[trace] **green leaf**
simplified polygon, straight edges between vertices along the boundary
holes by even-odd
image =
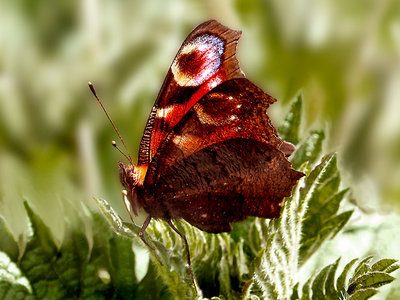
[[[321,299],[325,298],[324,291],[325,283],[327,279],[329,272],[331,268],[331,265],[327,265],[329,266],[324,267],[318,274],[313,281],[312,286],[311,286],[313,298],[317,299]]]
[[[302,96],[303,95],[299,94],[296,99],[292,102],[291,107],[282,124],[278,129],[279,134],[282,139],[291,143],[295,145],[299,142],[299,133],[301,117],[302,109]]]
[[[311,164],[315,162],[319,158],[322,148],[322,143],[325,138],[325,135],[323,131],[312,131],[309,137],[299,144],[296,150],[293,154],[291,158],[292,164],[295,169],[299,168],[303,163],[308,161]]]
[[[373,256],[369,256],[365,258],[358,264],[358,265],[354,273],[353,277],[355,278],[361,276],[361,275],[366,273],[370,271],[371,269],[371,267],[367,264],[372,260]]]
[[[180,238],[169,226],[161,222],[156,225],[153,220],[148,227],[144,236],[147,242],[154,247],[154,251],[151,251],[157,261],[156,264],[158,272],[168,287],[170,293],[175,297],[187,297],[195,293],[192,281],[186,266],[186,256],[185,247]],[[140,227],[136,226],[135,224],[123,222],[107,201],[100,199],[95,199],[106,219],[117,233],[129,239],[142,243],[138,235],[140,231]],[[180,249],[179,253],[173,252],[174,248]],[[166,245],[171,248],[167,251]]]
[[[86,288],[83,283],[87,278],[83,278],[83,269],[87,262],[89,255],[89,246],[85,235],[79,231],[72,232],[68,232],[65,237],[61,247],[56,255],[51,258],[52,263],[51,267],[57,275],[57,283],[64,289],[68,291],[69,297],[80,297],[82,294],[82,289]],[[45,274],[39,274],[45,277]],[[81,281],[81,277],[83,281]]]
[[[305,262],[327,239],[334,236],[348,221],[351,216],[352,212],[338,213],[340,204],[343,200],[348,190],[338,191],[340,184],[340,177],[336,164],[336,155],[332,154],[324,157],[319,165],[315,167],[296,189],[292,197],[285,202],[279,219],[271,220],[268,227],[264,229],[263,222],[255,222],[249,230],[256,244],[263,239],[267,242],[259,244],[266,246],[260,266],[255,269],[255,283],[262,288],[264,297],[274,298],[279,297],[286,299],[292,295],[295,283],[293,275],[297,272],[299,266]],[[303,286],[305,299],[307,294],[314,294],[318,297],[324,294],[324,287],[329,292],[335,290],[334,274],[337,268],[338,261],[329,266],[319,274],[309,287]],[[325,284],[329,277],[329,282]]]
[[[339,266],[340,258],[338,258],[335,263],[333,263],[330,267],[328,275],[326,278],[325,283],[325,289],[324,294],[327,295],[337,295],[338,293],[336,289],[335,282],[335,277],[338,266]]]
[[[307,205],[307,209],[304,216],[304,221],[302,225],[302,230],[303,234],[300,249],[300,264],[303,264],[327,239],[332,238],[346,225],[352,214],[352,211],[337,214],[341,203],[347,194],[347,190],[338,191],[340,184],[340,175],[337,168],[337,161],[335,153],[323,158],[321,164],[314,168],[305,181],[305,186],[300,191],[300,197]]]
[[[378,290],[371,288],[367,288],[369,289],[365,289],[359,290],[357,291],[348,298],[348,300],[364,300],[368,299],[372,297],[379,292],[378,291]]]
[[[134,253],[132,249],[132,241],[120,236],[113,236],[110,240],[110,255],[112,268],[111,269],[111,275],[115,289],[115,294],[117,294],[119,299],[133,299],[135,295],[138,285],[135,272],[135,257]]]
[[[397,265],[393,265],[397,263],[397,260],[393,259],[381,259],[372,265],[371,268],[374,271],[378,271],[390,273],[394,271],[400,266]],[[393,267],[398,267],[394,269],[393,268]]]
[[[301,300],[304,300],[311,299],[312,293],[311,286],[312,288],[312,278],[309,278],[307,282],[303,285],[302,291],[302,295]]]
[[[18,245],[16,242],[14,237],[7,225],[3,217],[0,216],[0,247],[1,251],[5,252],[13,261],[16,261],[18,257],[19,252]]]
[[[59,281],[58,275],[53,267],[54,261],[57,255],[57,248],[47,226],[45,226],[40,217],[36,215],[27,203],[26,201],[24,204],[32,225],[33,234],[30,238],[26,246],[25,252],[21,259],[19,266],[22,271],[30,281],[34,293],[38,298],[42,299],[46,298],[61,299],[71,295],[69,293]]]
[[[129,226],[121,220],[121,219],[111,206],[109,204],[106,200],[95,198],[94,199],[103,214],[103,215],[109,223],[117,233],[128,238],[133,238],[137,237],[140,231],[140,227],[136,226],[135,224],[129,223]]]
[[[218,281],[219,281],[221,294],[226,295],[227,299],[231,299],[233,298],[231,286],[230,273],[229,267],[230,265],[227,259],[230,256],[225,253],[221,257],[218,268],[219,268],[219,272]],[[223,252],[227,251],[226,247],[224,250],[223,248]]]
[[[347,263],[342,272],[338,278],[336,282],[336,285],[339,291],[342,289],[344,291],[345,291],[345,287],[347,283],[347,280],[348,274],[353,265],[357,262],[358,259],[354,259]]]
[[[380,272],[374,271],[372,272],[367,272],[367,273],[360,276],[350,283],[350,284],[347,291],[350,295],[351,294],[357,289],[358,289],[371,288],[369,287],[376,288],[385,285],[391,282],[395,279],[394,277],[384,272]]]
[[[23,276],[20,270],[16,264],[12,262],[9,256],[4,252],[0,252],[0,299],[14,299],[18,300],[20,299],[31,300],[36,299],[32,293],[32,289],[27,278]]]
[[[299,284],[298,282],[294,287],[293,290],[292,294],[290,299],[292,300],[296,300],[300,299],[298,292]]]
[[[149,225],[144,236],[148,243],[154,247],[154,251],[151,252],[156,260],[155,264],[159,274],[168,288],[169,292],[173,297],[180,298],[192,297],[195,293],[194,287],[186,263],[186,257],[185,246],[179,236],[168,225],[163,222],[158,222],[152,221]],[[139,236],[140,228],[132,223],[124,223],[106,200],[99,199],[95,199],[99,206],[105,218],[117,233],[127,238],[141,243]],[[182,227],[178,225],[178,229],[183,233],[192,229],[188,226]]]
[[[132,242],[114,233],[104,218],[98,214],[92,214],[92,224],[90,241],[86,238],[86,234],[81,230],[86,226],[79,226],[75,229],[69,228],[60,249],[57,248],[48,229],[26,202],[26,207],[33,231],[33,235],[29,238],[25,252],[21,259],[20,267],[31,283],[33,292],[38,298],[63,299],[67,298],[102,299],[109,299],[113,297],[120,299],[131,299],[135,297],[137,290],[137,281],[135,275],[135,261],[132,246]]]
[[[83,281],[82,284],[81,297],[85,299],[89,298],[90,299],[106,299],[112,295],[114,291],[111,279],[111,275],[112,269],[110,257],[110,246],[109,241],[114,234],[110,229],[109,225],[100,214],[92,214],[92,235],[88,245],[92,244],[92,246],[89,250],[89,255],[84,263],[82,270]]]
[[[309,279],[303,286],[302,295],[301,300],[314,299],[367,299],[378,292],[377,288],[393,281],[393,277],[387,273],[383,272],[371,271],[371,267],[367,263],[372,258],[368,257],[359,262],[357,267],[353,273],[348,286],[346,286],[346,278],[349,271],[358,259],[352,260],[346,265],[336,281],[336,288],[335,285],[335,274],[337,270],[339,262],[339,259],[334,263],[323,268],[313,280]],[[378,265],[387,265],[395,263],[397,262],[394,260],[385,260],[385,262],[378,263]],[[365,272],[358,276],[357,274],[361,272]]]

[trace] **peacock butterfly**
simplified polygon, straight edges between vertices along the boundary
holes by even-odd
[[[292,169],[287,157],[294,151],[294,146],[280,139],[266,112],[269,106],[276,100],[246,79],[240,68],[236,55],[236,46],[241,32],[232,30],[213,20],[200,24],[191,32],[179,50],[172,64],[149,116],[140,145],[138,164],[127,164],[119,163],[121,184],[125,187],[124,198],[127,208],[131,215],[136,214],[141,207],[149,214],[140,231],[141,239],[151,247],[142,236],[152,218],[165,220],[185,240],[189,270],[194,281],[186,237],[172,224],[171,219],[183,219],[200,229],[212,233],[226,232],[231,230],[230,223],[241,221],[250,216],[266,218],[275,218],[279,216],[283,198],[291,195],[292,188],[304,174]]]

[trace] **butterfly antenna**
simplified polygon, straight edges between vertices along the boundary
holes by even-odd
[[[125,143],[115,125],[109,115],[98,96],[97,95],[97,94],[92,83],[90,82],[88,82],[88,86],[103,110],[111,124],[118,136],[124,147],[127,152],[128,153],[130,153],[129,152]],[[129,154],[128,155],[124,154],[116,144],[114,140],[112,143],[115,148],[125,156],[132,165],[134,165],[132,159]]]
[[[117,149],[125,158],[133,164],[130,157],[127,156],[117,145],[115,141],[112,141],[112,143],[113,147]]]

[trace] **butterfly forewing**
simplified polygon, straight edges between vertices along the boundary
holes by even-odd
[[[283,142],[278,136],[275,128],[271,125],[270,120],[266,112],[269,105],[276,100],[266,94],[248,80],[243,78],[226,81],[214,89],[197,102],[185,116],[170,132],[150,164],[144,184],[149,186],[155,183],[158,177],[177,162],[212,144],[234,138],[248,138],[266,143],[277,149]]]
[[[222,25],[215,20],[211,20],[200,25],[187,37],[177,54],[167,75],[148,120],[139,149],[139,166],[148,165],[157,152],[170,130],[174,128],[191,107],[213,88],[230,79],[244,77],[235,55],[237,42],[241,32],[232,30]]]

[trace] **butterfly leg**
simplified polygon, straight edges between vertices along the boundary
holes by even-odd
[[[153,250],[153,252],[155,251],[154,247],[150,245],[144,237],[144,233],[150,222],[152,217],[149,215],[144,222],[139,233],[139,236],[142,240],[149,248]],[[129,200],[128,199],[126,190],[122,190],[122,195],[125,206],[129,214],[130,218],[133,223],[135,223],[135,222],[132,215],[132,207]]]
[[[155,251],[154,247],[148,243],[144,236],[144,233],[150,222],[152,217],[150,216],[148,216],[144,222],[139,233],[139,236],[142,240],[148,247],[154,251]]]
[[[139,236],[144,243],[151,249],[154,255],[159,262],[162,267],[163,265],[163,264],[156,252],[155,248],[147,242],[147,241],[144,236],[144,233],[150,222],[152,217],[149,215],[144,222],[139,233]]]
[[[169,220],[167,221],[170,226],[184,241],[186,249],[187,259],[189,270],[197,295],[202,295],[201,290],[200,290],[195,278],[194,275],[192,268],[191,263],[189,248],[187,240],[185,234],[181,233],[174,225],[171,220]]]

